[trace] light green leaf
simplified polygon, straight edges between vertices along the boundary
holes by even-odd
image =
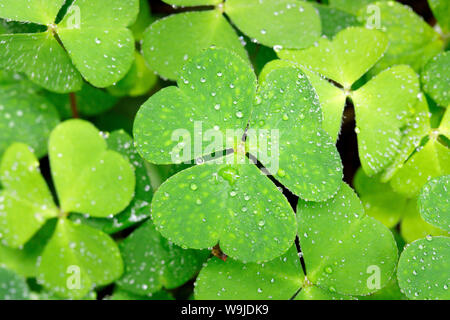
[[[222,47],[232,50],[242,58],[248,60],[247,53],[241,43],[235,31],[224,17],[221,12],[217,10],[211,11],[189,12],[172,15],[159,20],[152,24],[145,33],[142,48],[143,54],[150,68],[155,71],[161,76],[173,80],[178,79],[179,75],[182,70],[182,66],[190,59],[200,54],[203,50],[212,46]]]
[[[94,286],[99,286],[108,284],[120,277],[123,271],[123,264],[118,247],[112,239],[102,232],[87,226],[79,225],[73,223],[65,219],[59,219],[55,232],[43,252],[38,271],[38,281],[46,288],[59,296],[77,299],[84,297]]]
[[[148,221],[136,230],[121,243],[120,247],[125,266],[125,272],[121,279],[117,282],[120,287],[135,294],[146,296],[151,296],[162,288],[173,289],[182,285],[193,277],[200,269],[203,263],[210,253],[208,251],[186,250],[179,247],[171,243],[162,237],[155,229],[152,221]]]
[[[419,86],[418,77],[410,67],[405,65],[400,65],[386,70],[379,74],[361,88],[353,92],[351,96],[355,106],[358,140],[358,148],[362,167],[367,174],[371,176],[379,172],[389,164],[399,151],[399,145],[402,139],[402,133],[401,129],[406,125],[408,117],[412,116],[419,92]]]
[[[448,174],[450,174],[450,150],[437,141],[436,137],[430,139],[425,145],[424,147],[418,149],[411,157],[397,172],[393,177],[391,181],[392,188],[397,192],[411,198],[417,195],[424,184],[432,178]]]
[[[420,213],[423,219],[433,225],[450,232],[450,219],[449,188],[449,174],[429,181],[422,189],[418,201]]]
[[[366,214],[374,218],[383,223],[386,227],[391,228],[395,227],[399,223],[407,201],[404,197],[398,194],[394,193],[389,183],[381,183],[378,176],[372,177],[368,177],[361,168],[357,172],[354,179],[354,186],[363,204]]]
[[[423,238],[429,235],[436,236],[442,236],[440,235],[450,236],[450,233],[434,226],[423,220],[419,212],[417,204],[417,199],[414,198],[408,201],[406,206],[403,212],[403,216],[400,227],[401,234],[408,244],[418,239]]]
[[[0,300],[29,300],[29,290],[27,285],[25,279],[14,273],[13,271],[0,267]]]
[[[65,93],[81,90],[82,79],[79,73],[75,68],[67,54],[50,32],[43,33],[26,34],[0,35],[0,44],[3,48],[0,52],[0,68],[25,73],[29,79],[48,90],[60,93]]]
[[[292,244],[295,237],[296,227],[294,214],[285,197],[281,194],[273,183],[253,164],[242,164],[233,154],[223,159],[223,164],[207,163],[187,169],[175,175],[162,184],[154,196],[152,203],[152,217],[158,230],[171,241],[179,245],[197,249],[211,248],[220,241],[220,246],[224,253],[233,258],[245,261],[266,261],[277,257],[284,253]]]
[[[444,34],[448,34],[450,31],[450,5],[448,1],[444,0],[428,0],[429,5],[442,30]]]
[[[59,122],[59,116],[54,106],[46,99],[41,96],[30,91],[25,91],[15,86],[7,86],[5,87],[0,87],[0,112],[3,116],[0,116],[0,157],[9,145],[15,142],[21,142],[30,146],[38,158],[43,157],[47,152],[47,141],[51,131]]]
[[[51,134],[49,141],[49,153],[52,175],[59,198],[61,210],[66,213],[73,212],[88,214],[95,217],[105,217],[119,213],[127,207],[133,197],[135,186],[134,170],[128,160],[118,153],[107,149],[107,143],[98,130],[91,124],[82,120],[68,120],[55,128]]]
[[[71,7],[77,8],[81,17],[79,25],[73,23],[73,18],[71,14],[67,14],[57,28],[57,33],[77,68],[88,82],[98,87],[107,87],[123,78],[131,67],[134,57],[134,41],[132,33],[127,27],[135,21],[139,8],[139,0],[115,0],[109,1],[106,7],[102,1],[75,0]],[[101,11],[101,18],[97,17]]]
[[[432,97],[437,103],[443,107],[447,107],[450,103],[450,54],[447,52],[442,52],[431,59],[425,66],[421,74],[422,78],[423,87],[424,91]]]
[[[297,209],[300,242],[306,266],[306,271],[309,281],[324,289],[341,294],[354,295],[365,295],[374,292],[378,289],[371,286],[371,276],[376,271],[378,275],[381,287],[385,286],[392,278],[395,270],[397,259],[397,247],[392,233],[378,221],[365,215],[360,201],[350,187],[343,183],[341,189],[333,199],[323,203],[309,203],[300,200]]]
[[[385,55],[374,68],[370,73],[375,74],[391,66],[399,64],[409,64],[415,71],[419,71],[428,60],[442,50],[443,44],[439,38],[439,34],[408,6],[394,1],[381,1],[374,4],[378,7],[380,14],[380,29],[383,30],[389,39],[389,47]],[[370,16],[373,15],[373,11],[365,9],[360,11],[360,19],[363,21],[368,21]]]
[[[16,248],[23,245],[40,229],[47,219],[58,216],[58,210],[54,204],[52,196],[44,180],[39,171],[39,163],[34,155],[25,144],[15,143],[5,151],[0,167],[0,179],[3,189],[0,193],[0,232],[4,244]]]
[[[400,287],[409,299],[437,299],[448,300],[450,299],[448,270],[450,270],[450,238],[446,237],[428,237],[425,239],[421,239],[414,242],[405,249],[400,258],[399,262],[397,275]]]
[[[274,177],[295,194],[306,200],[322,201],[328,199],[334,195],[340,187],[342,178],[342,166],[338,152],[331,138],[321,127],[322,113],[316,93],[304,73],[299,69],[292,67],[276,68],[266,76],[258,92],[257,101],[247,133],[250,153],[258,159]],[[260,141],[265,134],[271,143],[270,155],[265,155],[268,146]],[[277,129],[279,136],[279,141],[273,141],[273,133],[270,129]],[[278,165],[274,166],[273,159],[273,153],[278,157]],[[279,151],[275,147],[275,143],[279,143]],[[258,135],[258,143],[256,143],[256,135]],[[257,128],[259,131],[250,131]]]
[[[413,153],[417,147],[419,147],[424,137],[430,132],[431,128],[430,126],[431,114],[429,110],[427,100],[421,92],[418,96],[418,101],[415,107],[415,114],[407,120],[407,123],[405,127],[402,131],[402,138],[399,147],[399,152],[392,162],[392,163],[387,166],[381,176],[381,182],[388,182],[395,174],[406,162]]]
[[[197,279],[195,286],[195,296],[196,300],[267,300],[271,299],[282,300],[286,300],[292,298],[302,285],[304,280],[304,277],[301,264],[294,244],[291,249],[282,256],[264,264],[251,263],[243,264],[245,263],[230,259],[225,262],[219,259],[215,258],[210,259],[207,264],[201,271]]]
[[[17,21],[38,23],[39,24],[46,25],[54,23],[57,15],[66,0],[0,0],[0,17],[3,18]]]
[[[322,128],[332,137],[333,141],[337,140],[341,127],[342,116],[345,105],[346,95],[343,90],[337,87],[316,73],[286,60],[273,60],[265,65],[264,69],[261,72],[259,78],[259,82],[264,83],[265,79],[270,72],[275,69],[288,67],[289,66],[297,66],[301,68],[316,92],[320,103],[323,115]]]
[[[204,136],[197,138],[200,132],[207,132],[221,134],[225,138],[227,129],[242,129],[242,134],[239,139],[243,136],[245,127],[249,118],[256,90],[256,78],[250,67],[233,52],[222,49],[209,49],[192,60],[184,67],[177,87],[169,87],[161,90],[150,98],[140,109],[136,117],[133,129],[138,151],[149,162],[160,164],[180,163],[213,153],[208,147],[213,143],[207,141],[208,137]],[[213,136],[217,151],[235,147],[235,140],[219,141]],[[202,140],[203,146],[195,146],[194,139]]]
[[[227,0],[224,6],[224,10],[234,24],[243,32],[248,36],[267,46],[280,46],[286,48],[293,48],[297,49],[306,48],[312,45],[321,36],[321,24],[319,14],[311,4],[303,1],[279,0]]]
[[[81,221],[83,223],[99,229],[108,234],[115,233],[143,221],[150,216],[150,204],[153,194],[153,189],[144,162],[137,152],[133,145],[133,141],[131,137],[122,130],[112,132],[107,139],[108,147],[112,150],[116,151],[127,157],[130,163],[134,166],[136,179],[135,194],[132,201],[126,209],[120,213],[112,217],[104,218],[87,218],[83,215],[79,214],[71,215],[70,218],[75,221]]]
[[[369,30],[357,27],[352,27],[339,32],[331,41],[325,38],[319,39],[318,44],[304,50],[281,50],[278,54],[280,58],[295,62],[305,67],[339,83],[346,89],[350,89],[351,85],[362,76],[380,59],[387,48],[388,42],[387,38],[382,32],[375,30]]]

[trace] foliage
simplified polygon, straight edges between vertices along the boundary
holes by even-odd
[[[0,300],[56,300],[69,299],[146,300],[201,299],[361,300],[449,299],[450,215],[449,196],[450,156],[449,4],[444,0],[420,0],[410,7],[404,1],[376,0],[109,0],[0,0]],[[427,1],[432,13],[422,11]]]

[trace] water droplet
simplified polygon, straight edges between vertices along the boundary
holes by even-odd
[[[192,191],[196,191],[198,188],[198,186],[194,183],[193,182],[190,186],[190,188]]]

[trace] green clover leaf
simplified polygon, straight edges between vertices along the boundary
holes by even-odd
[[[440,135],[449,136],[448,128],[450,121],[450,112],[447,111],[444,116],[438,129],[431,129],[429,122],[427,123],[427,127],[421,128],[417,132],[413,132],[411,137],[406,140],[403,152],[399,155],[400,159],[396,162],[391,174],[384,179],[389,180],[393,189],[397,192],[411,198],[417,195],[425,183],[434,177],[450,174],[450,149],[438,139]],[[414,143],[425,138],[427,139],[424,145],[417,144],[415,150]],[[418,135],[425,131],[426,135]]]
[[[317,94],[323,114],[322,127],[331,137],[335,141],[337,140],[341,126],[341,117],[345,107],[346,95],[343,90],[339,88],[320,75],[305,68],[301,69],[307,77]],[[276,69],[295,66],[295,63],[285,60],[273,60],[265,65],[259,76],[259,81],[263,83],[269,73]]]
[[[79,299],[83,297],[91,290],[93,286],[105,285],[110,283],[120,277],[123,272],[123,264],[119,250],[114,240],[102,232],[87,226],[80,224],[76,224],[66,219],[59,219],[55,230],[52,237],[47,244],[43,252],[38,267],[38,273],[37,278],[40,283],[57,295],[60,296]]]
[[[177,79],[183,65],[190,59],[198,55],[205,49],[213,45],[219,47],[231,49],[244,59],[248,59],[248,56],[233,28],[224,16],[225,13],[234,25],[247,35],[261,43],[270,47],[303,48],[310,46],[317,40],[321,33],[321,27],[319,15],[311,4],[302,1],[278,0],[265,1],[255,0],[228,0],[223,4],[218,0],[204,1],[168,1],[168,3],[180,5],[216,5],[215,10],[186,12],[170,16],[159,20],[152,24],[145,34],[143,46],[143,54],[148,63],[150,68],[163,77],[173,80]],[[252,19],[248,18],[250,13]]]
[[[266,263],[243,263],[239,261],[230,259],[225,262],[215,257],[209,260],[205,267],[202,269],[195,283],[195,300],[212,299],[237,300],[237,299],[266,300],[268,299],[285,300],[292,298],[304,282],[304,277],[301,264],[294,244],[285,254]]]
[[[0,267],[0,300],[29,300],[29,289],[26,283],[25,279],[14,273],[13,271]]]
[[[306,266],[307,278],[313,283],[323,288],[343,294],[352,295],[366,295],[377,290],[368,285],[368,272],[374,272],[371,268],[376,269],[379,274],[380,287],[385,286],[392,278],[397,260],[397,247],[391,231],[374,219],[366,215],[360,201],[351,188],[344,184],[336,196],[324,203],[311,203],[299,201],[297,212],[300,242]],[[337,229],[341,231],[337,233],[332,231]]]
[[[441,106],[446,107],[450,104],[450,91],[449,87],[450,77],[450,55],[446,52],[442,52],[431,59],[424,67],[421,76],[424,91],[428,94]]]
[[[2,236],[4,244],[15,248],[19,247],[25,243],[42,227],[46,220],[58,216],[58,210],[53,201],[52,195],[39,171],[39,163],[34,155],[25,144],[15,143],[5,151],[0,167],[0,180],[3,187],[0,196],[0,232]]]
[[[134,43],[132,33],[127,27],[134,22],[138,13],[138,0],[130,0],[125,1],[117,0],[110,1],[107,7],[100,1],[75,0],[71,5],[62,21],[56,24],[56,17],[64,2],[60,0],[43,3],[39,0],[25,1],[2,0],[1,6],[0,17],[25,22],[33,22],[47,27],[47,31],[38,33],[8,34],[0,36],[0,44],[5,48],[0,55],[0,67],[9,70],[24,72],[31,80],[49,90],[61,93],[81,90],[82,77],[95,86],[100,87],[107,87],[123,78],[133,62]],[[98,12],[102,12],[102,19],[98,18]],[[115,14],[120,11],[119,19]]]
[[[125,267],[125,271],[121,279],[117,280],[118,285],[127,291],[138,295],[151,297],[163,287],[167,289],[172,289],[178,287],[186,282],[190,279],[198,272],[204,261],[209,255],[209,251],[185,250],[171,243],[165,239],[156,231],[152,222],[148,221],[136,230],[121,243],[120,247],[124,261]]]
[[[447,175],[429,181],[422,189],[418,201],[420,213],[423,219],[433,225],[450,232],[450,217],[449,192],[449,176]]]
[[[81,214],[74,214],[69,217],[73,220],[81,222],[101,230],[106,233],[111,234],[122,230],[141,222],[150,216],[150,204],[153,194],[153,189],[143,160],[137,152],[133,144],[132,138],[125,131],[121,130],[112,132],[107,138],[108,148],[118,152],[129,159],[128,160],[135,168],[136,183],[134,196],[128,207],[118,214],[112,217],[102,218],[86,217]]]
[[[59,122],[59,115],[55,107],[51,102],[32,90],[23,90],[23,87],[17,81],[12,85],[0,86],[0,157],[9,145],[15,142],[21,142],[30,146],[39,158],[43,157],[47,152],[47,141],[51,131]]]
[[[86,213],[94,217],[105,217],[119,213],[127,207],[134,194],[135,184],[134,170],[128,161],[118,153],[107,149],[107,143],[94,126],[82,120],[68,120],[54,129],[49,138],[49,154],[53,180],[59,199],[61,212],[73,212]]]
[[[352,27],[342,31],[336,35],[332,41],[322,38],[316,46],[303,50],[282,50],[277,54],[283,59],[297,63],[304,70],[308,69],[342,85],[343,89],[334,90],[322,79],[313,74],[307,74],[318,92],[319,99],[323,104],[323,109],[326,128],[332,137],[336,137],[339,130],[346,96],[350,97],[354,104],[356,116],[359,155],[364,171],[370,176],[377,174],[387,167],[398,152],[398,145],[403,137],[401,129],[405,126],[409,116],[413,114],[419,91],[418,77],[410,67],[403,65],[396,66],[384,71],[356,90],[351,89],[353,84],[359,79],[381,58],[387,47],[387,39],[380,31]]]
[[[406,64],[411,66],[418,73],[427,61],[442,50],[443,44],[439,37],[438,33],[409,7],[395,1],[380,1],[372,4],[378,8],[380,16],[379,22],[380,26],[367,25],[368,28],[377,28],[384,31],[389,39],[389,47],[384,56],[371,71],[371,74],[375,74],[389,67],[400,64]],[[361,10],[359,16],[362,22],[368,24],[374,12],[367,8]]]
[[[306,276],[304,275],[295,246],[282,256],[267,263],[244,263],[232,260],[225,262],[213,257],[200,273],[196,283],[195,294],[197,299],[289,299],[294,297],[298,299],[351,299],[353,295],[365,295],[375,292],[392,281],[397,261],[397,249],[394,238],[388,229],[372,218],[365,216],[361,203],[351,188],[344,184],[334,198],[322,203],[300,201],[298,208],[299,235],[302,254],[306,267]],[[380,287],[369,287],[370,277],[376,265]],[[329,230],[341,230],[338,234]]]
[[[446,237],[432,237],[430,236],[425,239],[418,240],[409,245],[403,252],[400,257],[397,274],[399,285],[406,296],[411,299],[439,299],[446,300],[450,299],[450,294],[448,288],[449,284],[448,271],[450,267],[450,238]]]
[[[292,67],[274,71],[260,87],[256,96],[255,76],[246,63],[230,51],[223,49],[209,49],[186,65],[178,83],[178,87],[170,87],[162,90],[149,99],[138,112],[134,126],[134,134],[138,151],[149,162],[164,164],[202,158],[214,153],[219,156],[227,149],[233,148],[236,153],[223,158],[217,157],[222,163],[211,162],[185,170],[169,179],[158,189],[152,204],[152,216],[159,231],[171,241],[180,245],[198,249],[212,247],[219,241],[224,252],[232,257],[249,261],[267,260],[279,256],[289,248],[295,235],[295,218],[286,200],[256,166],[246,164],[242,142],[245,127],[250,118],[249,128],[262,134],[262,138],[273,139],[265,133],[270,129],[279,128],[280,142],[279,170],[268,166],[270,158],[262,152],[262,144],[255,145],[247,141],[247,150],[265,165],[267,170],[291,190],[305,199],[321,201],[328,199],[339,189],[342,175],[339,156],[328,135],[320,128],[321,110],[314,92],[305,75],[299,70]],[[200,120],[204,128],[226,136],[229,129],[240,130],[240,135],[217,141],[215,147],[197,148],[188,141],[188,136],[198,137],[197,127]],[[182,142],[172,137],[174,130],[182,128]],[[178,152],[181,148],[188,152],[186,159],[182,159]]]

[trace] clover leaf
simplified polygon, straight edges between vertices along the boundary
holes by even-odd
[[[190,59],[199,54],[205,49],[213,45],[233,50],[244,59],[249,58],[233,28],[224,16],[225,13],[234,25],[248,36],[263,44],[271,47],[304,48],[313,44],[321,34],[321,26],[319,16],[312,5],[304,1],[278,0],[263,1],[259,0],[229,0],[224,3],[215,0],[207,1],[201,1],[175,2],[165,1],[172,4],[183,5],[215,5],[214,10],[185,12],[167,17],[154,22],[145,33],[143,47],[143,54],[148,63],[150,68],[163,77],[174,80],[178,78],[182,66]]]
[[[414,130],[404,143],[405,147],[401,151],[398,156],[398,160],[394,161],[389,172],[384,178],[385,182],[389,180],[393,189],[397,192],[411,198],[417,195],[425,183],[434,177],[450,174],[450,150],[440,138],[440,136],[448,137],[449,133],[448,129],[450,121],[450,112],[447,111],[444,116],[438,128],[431,128],[429,121],[418,120],[423,124],[423,129],[419,124],[418,131]],[[415,145],[415,142],[422,141],[423,138],[427,141],[423,145],[419,143]]]
[[[9,246],[17,248],[24,244],[42,227],[46,220],[58,216],[58,210],[53,201],[52,195],[39,171],[39,163],[33,154],[26,145],[19,143],[14,143],[5,152],[0,167],[0,180],[3,187],[0,198],[0,232],[2,235],[3,243]]]
[[[132,33],[127,27],[133,23],[138,13],[138,0],[129,0],[125,2],[118,0],[110,1],[106,7],[102,1],[75,0],[68,9],[66,14],[62,20],[56,24],[56,16],[65,2],[61,0],[43,2],[38,0],[26,1],[4,0],[1,4],[0,17],[17,21],[36,23],[47,27],[46,32],[0,35],[0,43],[4,49],[0,55],[0,67],[9,70],[24,72],[31,80],[49,90],[62,93],[81,90],[82,77],[95,86],[100,87],[106,87],[123,78],[133,62],[134,43]],[[99,18],[99,11],[103,15]],[[115,14],[120,11],[120,15]]]
[[[135,170],[136,182],[134,196],[128,207],[118,214],[111,217],[103,218],[86,217],[81,214],[73,214],[69,217],[75,221],[80,221],[83,223],[99,229],[108,234],[115,233],[141,222],[150,216],[150,204],[153,194],[153,189],[143,160],[137,152],[133,144],[132,138],[125,131],[121,130],[112,132],[106,139],[109,148],[127,157],[129,162],[133,165]]]
[[[281,257],[266,263],[242,263],[234,260],[223,262],[216,258],[212,258],[199,274],[195,289],[196,299],[289,299],[294,297],[298,299],[336,299],[349,298],[353,295],[365,295],[375,292],[392,281],[397,259],[397,248],[393,237],[389,230],[380,223],[364,214],[363,208],[356,195],[347,185],[343,184],[337,195],[326,202],[318,203],[300,201],[298,206],[299,238],[302,252],[301,256],[306,266],[306,276],[303,272],[295,246]],[[377,270],[379,286],[371,286],[370,274]],[[339,229],[339,233],[329,231]]]
[[[66,219],[59,219],[55,232],[43,251],[41,260],[39,261],[37,278],[39,283],[59,296],[74,298],[80,298],[86,295],[90,291],[93,286],[99,286],[108,284],[119,278],[123,271],[123,264],[120,253],[114,240],[102,232],[87,226],[80,224],[76,224]],[[71,275],[79,276],[79,280],[73,277],[73,283],[70,282],[72,279]]]
[[[368,25],[367,28],[377,28],[385,32],[389,40],[389,47],[384,56],[370,73],[375,74],[389,67],[399,64],[405,64],[409,65],[418,73],[428,60],[442,50],[443,45],[438,33],[409,7],[395,1],[380,1],[372,4],[378,8],[380,16],[379,22],[379,26]],[[363,23],[371,21],[370,16],[375,13],[367,8],[361,10],[359,16]]]
[[[29,299],[29,289],[26,283],[25,279],[19,276],[13,272],[7,269],[0,267],[0,300],[25,300]]]
[[[134,194],[135,184],[134,169],[123,156],[116,152],[108,150],[106,141],[94,126],[82,120],[68,120],[54,129],[50,136],[49,143],[49,153],[52,176],[58,196],[61,212],[76,212],[88,214],[94,217],[105,217],[119,213],[127,207]]]
[[[400,142],[402,137],[401,130],[406,123],[408,116],[412,116],[419,91],[418,77],[410,67],[403,65],[396,66],[384,71],[356,90],[352,90],[352,85],[359,79],[381,58],[387,47],[387,39],[380,31],[352,27],[342,31],[336,35],[332,41],[324,38],[320,39],[318,45],[304,50],[282,50],[277,54],[283,59],[297,63],[303,69],[308,69],[340,84],[343,88],[343,93],[351,99],[355,107],[359,154],[363,169],[370,177],[382,171],[392,160],[399,150],[397,146]],[[338,135],[336,131],[340,126],[343,107],[341,95],[324,88],[318,90],[324,104],[323,112],[332,113],[323,115],[327,122],[327,127],[334,131],[328,133],[334,137]],[[328,95],[337,99],[328,99]]]
[[[72,298],[82,298],[96,285],[104,285],[117,279],[123,273],[123,266],[119,250],[114,241],[102,232],[85,225],[73,223],[66,216],[71,212],[78,212],[98,217],[104,217],[118,213],[128,205],[134,194],[135,180],[132,166],[126,159],[116,152],[107,150],[107,145],[97,129],[84,120],[69,120],[57,126],[52,132],[49,139],[49,155],[53,180],[60,203],[59,208],[54,204],[51,193],[39,172],[37,159],[25,144],[17,143],[11,145],[5,152],[0,167],[0,176],[3,189],[0,198],[0,230],[4,244],[16,248],[25,244],[44,224],[47,220],[58,218],[53,234],[43,250],[37,272],[37,278],[43,286],[57,295]],[[73,288],[68,286],[69,276],[73,273],[79,276],[80,281],[75,280]]]
[[[59,122],[59,115],[54,105],[47,99],[38,94],[32,90],[23,90],[23,86],[14,80],[13,84],[7,85],[0,85],[0,157],[9,145],[15,142],[22,142],[32,147],[36,155],[40,158],[44,156],[47,152],[47,141],[51,131]]]
[[[195,285],[195,296],[196,300],[213,299],[235,300],[240,299],[263,300],[271,299],[284,300],[292,298],[302,285],[304,281],[304,277],[301,264],[295,246],[292,246],[285,254],[266,263],[243,263],[239,261],[230,259],[225,262],[219,259],[214,257],[210,259],[197,278]]]
[[[420,213],[423,219],[433,225],[450,232],[450,217],[449,192],[449,176],[447,175],[429,181],[422,189],[418,202]]]
[[[180,286],[189,280],[198,272],[204,261],[209,255],[209,251],[200,251],[188,249],[183,249],[171,243],[162,237],[155,229],[151,221],[147,221],[123,241],[120,246],[125,266],[125,271],[121,279],[117,280],[118,285],[127,291],[138,295],[151,297],[163,287],[167,289],[172,289]]]
[[[249,118],[249,128],[261,135],[263,141],[271,140],[273,144],[272,154],[278,156],[274,146],[279,145],[279,168],[272,166],[269,157],[262,151],[262,144],[247,143],[247,149],[265,165],[268,171],[294,193],[305,199],[323,201],[334,195],[339,188],[342,175],[339,156],[328,135],[320,128],[321,110],[314,91],[302,72],[292,67],[274,71],[260,87],[257,96],[255,77],[248,65],[235,54],[225,49],[209,49],[185,65],[177,87],[165,88],[150,98],[139,110],[134,125],[134,135],[138,151],[149,162],[164,164],[202,158],[215,153],[215,160],[184,170],[166,181],[156,193],[152,205],[152,216],[159,231],[171,241],[182,246],[199,249],[212,247],[219,241],[224,252],[232,257],[249,261],[259,261],[272,259],[280,255],[290,247],[295,235],[295,221],[293,213],[285,198],[257,167],[247,162],[242,139]],[[200,121],[205,130],[211,130],[227,138],[215,140],[214,150],[195,147],[188,137],[198,138],[198,128]],[[173,132],[181,127],[183,142],[173,138]],[[279,142],[267,133],[271,128],[279,131]],[[232,148],[236,152],[223,158],[218,157],[226,150]],[[237,130],[239,134],[228,137],[226,132],[231,129]],[[181,156],[177,151],[188,151]],[[212,138],[199,137],[205,141]]]
[[[441,106],[446,107],[450,104],[450,90],[448,84],[450,81],[450,56],[447,52],[443,52],[433,57],[428,63],[427,63],[423,69],[421,76],[424,91],[428,94]]]
[[[403,252],[399,261],[397,275],[400,287],[406,296],[411,299],[439,299],[446,300],[450,299],[450,294],[448,290],[449,282],[448,275],[448,271],[450,267],[450,238],[446,237],[434,237],[428,236],[427,238],[418,240],[409,245]]]

